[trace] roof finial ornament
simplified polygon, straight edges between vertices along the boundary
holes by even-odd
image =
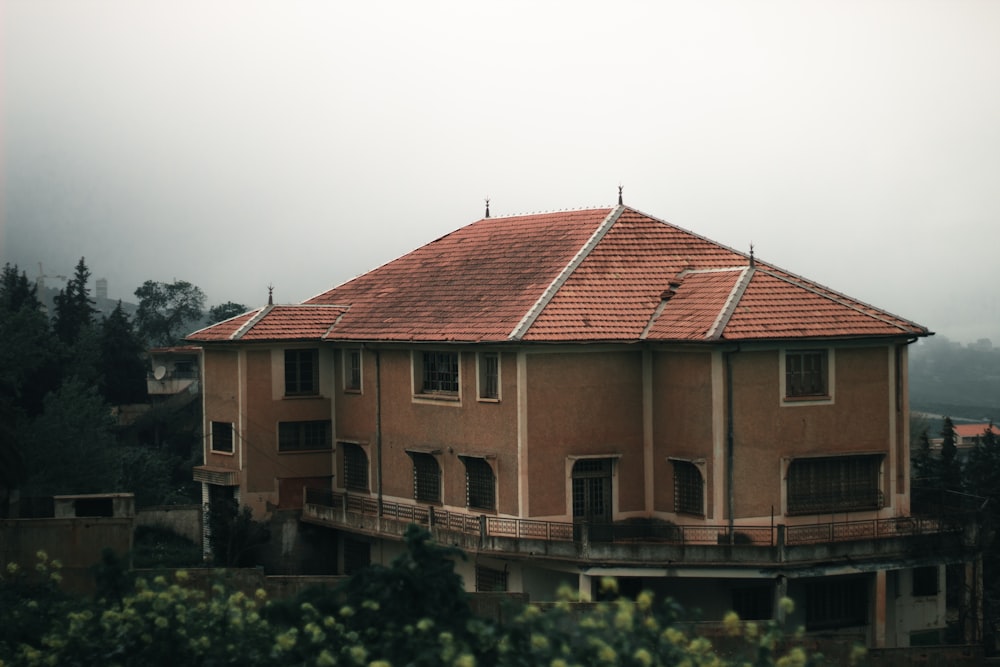
[[[755,261],[754,246],[752,242],[750,244],[749,267],[755,267]]]
[[[274,287],[273,285],[269,283],[268,288],[268,305],[271,306],[273,305],[273,291]]]
[[[623,185],[619,184],[618,189],[618,204],[619,206],[623,205],[623,198],[622,194],[623,190]]]
[[[488,197],[486,198],[485,199],[485,218],[490,218],[490,212],[489,208],[490,198]]]

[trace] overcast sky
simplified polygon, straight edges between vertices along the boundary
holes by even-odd
[[[745,252],[753,242],[758,257],[967,343],[986,336],[1000,346],[1000,7],[996,0],[776,2],[334,2],[326,0],[4,0],[2,7],[2,209],[0,259],[36,274],[69,275],[82,255],[95,276],[109,279],[109,297],[129,300],[143,281],[184,279],[201,287],[212,305],[231,300],[255,307],[266,303],[269,283],[278,303],[299,302],[481,217],[488,195],[493,216],[614,204],[621,182],[626,204]]]

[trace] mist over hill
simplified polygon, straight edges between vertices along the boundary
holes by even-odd
[[[910,406],[912,412],[949,416],[956,422],[982,422],[991,420],[1000,423],[1000,348],[994,347],[988,338],[964,345],[939,335],[919,341],[910,347]]]

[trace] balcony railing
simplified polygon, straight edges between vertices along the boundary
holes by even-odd
[[[503,538],[565,542],[656,544],[691,546],[727,545],[757,547],[793,546],[919,536],[961,532],[975,518],[975,513],[965,512],[934,516],[919,516],[831,522],[799,525],[734,526],[722,525],[678,525],[667,521],[647,520],[631,520],[608,524],[589,524],[500,517],[444,510],[431,506],[383,501],[380,514],[378,500],[373,497],[308,488],[305,492],[305,512],[307,517],[324,519],[336,524],[349,525],[348,515],[374,517],[438,528],[481,538]]]

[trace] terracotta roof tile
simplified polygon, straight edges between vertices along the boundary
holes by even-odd
[[[296,306],[272,306],[191,334],[190,341],[308,339],[449,342],[496,342],[519,340],[536,342],[749,340],[829,337],[927,335],[927,329],[762,262],[752,267],[747,256],[691,232],[626,207],[608,208],[482,219]]]

